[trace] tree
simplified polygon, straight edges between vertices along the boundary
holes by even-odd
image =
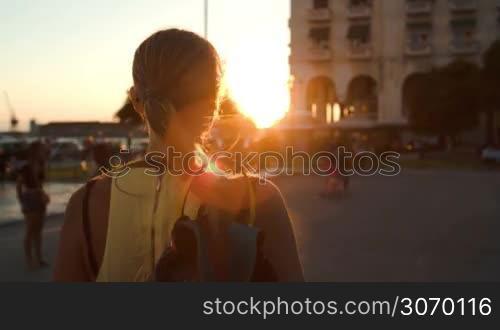
[[[496,112],[500,111],[500,40],[498,40],[490,46],[490,48],[483,54],[483,67],[481,71],[481,103],[484,110],[485,110],[486,116],[487,131],[486,142],[488,144],[495,142],[494,134],[495,127],[494,118]]]
[[[479,68],[474,64],[459,60],[441,68],[435,68],[424,76],[419,90],[415,92],[413,99],[414,103],[411,108],[415,110],[410,112],[410,122],[414,128],[418,131],[435,134],[442,136],[456,137],[462,131],[476,127],[478,122],[479,95],[480,87],[479,81],[480,73]]]
[[[220,125],[229,127],[235,134],[240,133],[244,131],[247,133],[251,131],[253,132],[257,129],[255,123],[248,117],[243,114],[240,110],[238,103],[233,99],[229,97],[224,97],[221,102],[219,107],[220,113],[220,121],[215,125]]]
[[[411,125],[416,131],[424,133],[437,133],[440,127],[439,126],[440,117],[436,112],[436,99],[439,98],[435,86],[438,73],[435,69],[433,71],[420,75],[418,82],[412,86],[411,95],[408,99],[409,113],[409,120]]]
[[[436,103],[439,107],[438,111],[441,115],[441,120],[442,130],[448,135],[453,137],[460,133],[462,130],[477,128],[480,96],[480,70],[475,64],[463,61],[455,61],[440,70],[436,87],[440,92],[441,99]]]
[[[121,123],[125,123],[135,125],[140,125],[143,121],[140,115],[134,110],[133,106],[128,97],[127,98],[122,107],[115,113],[115,117],[118,118]]]

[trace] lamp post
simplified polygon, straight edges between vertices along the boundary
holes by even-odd
[[[208,36],[208,0],[204,0],[204,37],[207,38]]]

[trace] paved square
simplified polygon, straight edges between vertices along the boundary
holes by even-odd
[[[500,277],[500,172],[420,171],[403,170],[397,177],[357,177],[352,179],[349,193],[345,198],[326,200],[318,196],[325,179],[320,177],[284,177],[274,180],[280,187],[287,202],[296,233],[300,254],[307,281],[498,281]],[[51,275],[50,269],[29,273],[25,273],[22,256],[22,224],[0,228],[0,280],[36,281],[49,280]],[[56,217],[48,222],[44,235],[46,249],[53,265],[62,217]]]

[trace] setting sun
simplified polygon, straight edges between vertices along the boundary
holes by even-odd
[[[252,119],[259,128],[264,128],[272,126],[275,122],[283,117],[288,110],[289,105],[288,76],[288,69],[286,55],[279,46],[271,44],[264,44],[257,42],[250,42],[246,40],[245,44],[235,48],[230,54],[226,62],[226,80],[230,94],[240,106],[243,113]],[[261,45],[258,49],[255,45]]]

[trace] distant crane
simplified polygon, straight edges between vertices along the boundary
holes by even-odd
[[[19,123],[19,121],[16,116],[14,108],[13,108],[11,103],[7,92],[5,91],[3,91],[4,95],[5,103],[8,110],[10,114],[10,126],[12,131],[14,131],[17,127]]]

